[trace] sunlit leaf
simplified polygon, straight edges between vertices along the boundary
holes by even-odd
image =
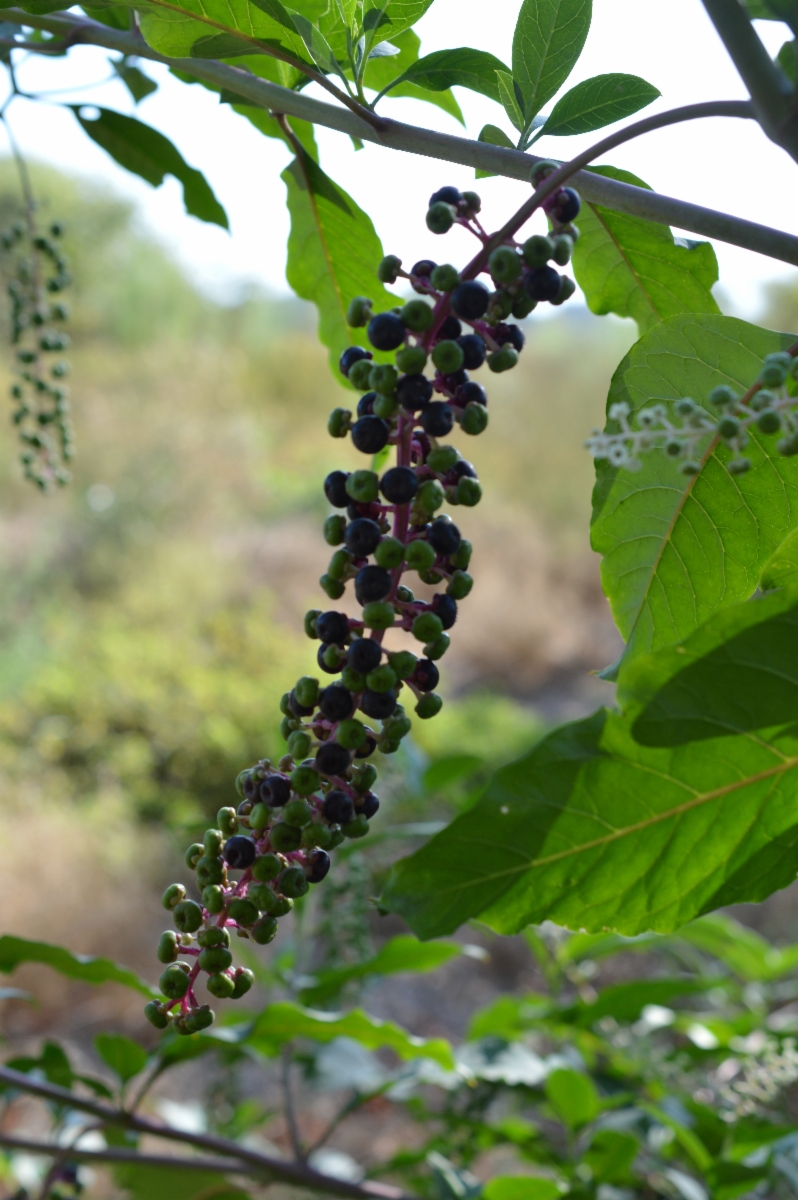
[[[484,95],[497,102],[501,102],[496,72],[501,71],[508,75],[508,68],[499,59],[485,51],[466,48],[435,51],[425,56],[409,67],[397,78],[396,83],[411,82],[433,91],[442,91],[453,86],[462,86]]]
[[[577,1129],[593,1120],[599,1113],[601,1106],[595,1086],[589,1076],[573,1070],[563,1068],[552,1072],[547,1076],[544,1086],[547,1098],[559,1118],[571,1129]]]
[[[760,579],[760,587],[765,591],[798,583],[798,529],[791,532],[779,545],[763,567]]]
[[[494,1176],[483,1188],[482,1195],[486,1200],[553,1200],[563,1194],[565,1188],[556,1181],[551,1179],[528,1176],[506,1176]]]
[[[496,75],[500,100],[510,121],[519,132],[524,129],[525,122],[524,115],[519,103],[512,77],[505,71],[497,70]]]
[[[514,33],[512,52],[512,67],[513,79],[520,89],[527,121],[537,114],[558,91],[569,75],[581,53],[590,27],[593,0],[523,0]]]
[[[628,117],[653,102],[662,93],[638,76],[619,73],[610,73],[593,77],[577,85],[565,94],[556,104],[541,131],[545,136],[566,136],[591,132]]]
[[[400,935],[387,941],[374,956],[358,964],[322,972],[315,976],[313,984],[303,988],[299,996],[304,1004],[309,1006],[325,1003],[339,992],[350,981],[377,975],[386,975],[404,972],[424,973],[434,970],[462,953],[463,947],[457,943],[449,942],[420,943],[416,938],[405,935]]]
[[[133,989],[148,997],[155,996],[159,994],[130,970],[104,958],[76,955],[62,947],[7,935],[0,937],[0,973],[10,974],[21,964],[33,962],[48,965],[64,976],[92,984],[111,982]]]
[[[95,1037],[94,1044],[96,1051],[105,1064],[125,1083],[143,1070],[147,1062],[148,1054],[140,1045],[124,1035],[100,1033]]]

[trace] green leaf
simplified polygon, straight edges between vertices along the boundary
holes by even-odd
[[[75,1077],[66,1054],[61,1046],[51,1041],[46,1041],[39,1057],[17,1057],[7,1061],[4,1066],[25,1074],[35,1071],[41,1072],[49,1082],[57,1086],[70,1090]]]
[[[158,85],[141,70],[123,60],[110,60],[115,73],[122,79],[136,104],[158,89]]]
[[[297,12],[291,12],[291,20],[302,40],[310,57],[323,73],[328,74],[335,73],[343,78],[343,71],[334,53],[320,30],[305,16]]]
[[[386,975],[404,972],[425,973],[435,969],[463,953],[463,946],[453,942],[441,942],[421,943],[415,937],[400,935],[391,939],[381,947],[377,954],[362,963],[319,973],[314,978],[314,982],[299,993],[302,1004],[311,1006],[325,1003],[339,992],[350,981],[376,975]]]
[[[773,946],[753,930],[740,924],[724,914],[714,913],[693,921],[680,931],[675,940],[685,941],[701,951],[718,959],[740,978],[747,982],[754,982],[774,980],[792,971],[798,963],[798,946],[794,945],[779,949]]]
[[[619,697],[625,712],[602,712],[549,734],[528,756],[498,771],[477,804],[391,871],[382,900],[384,908],[400,914],[420,937],[438,936],[477,916],[498,932],[509,933],[545,920],[595,933],[611,928],[630,935],[649,930],[670,932],[701,914],[733,903],[757,901],[792,882],[798,869],[798,727],[794,718],[798,708],[798,592],[781,591],[718,613],[680,646],[668,647],[632,664],[621,673]],[[686,741],[679,725],[699,730],[701,741]],[[721,671],[724,650],[734,667]],[[645,733],[645,745],[634,736],[639,729]]]
[[[597,1183],[626,1183],[629,1170],[640,1149],[639,1141],[630,1134],[607,1129],[598,1131],[592,1139],[589,1148],[582,1159],[590,1168]]]
[[[199,0],[148,0],[140,11],[141,33],[152,48],[169,57],[191,57],[195,42],[225,34],[228,38],[229,54],[237,53],[235,46],[241,45],[247,54],[260,47],[266,52],[277,50],[290,54],[298,61],[310,65],[310,57],[287,9],[277,0]],[[209,57],[228,57],[220,53]]]
[[[573,264],[574,274],[592,311],[598,315],[611,313],[636,320],[641,335],[666,318],[685,312],[717,314],[719,310],[711,291],[718,278],[717,258],[710,242],[687,243],[675,240],[669,227],[585,203],[579,217],[580,237],[574,248]],[[595,168],[595,173],[642,188],[649,186],[631,173],[608,167]]]
[[[644,952],[657,946],[662,940],[659,934],[646,934],[631,938],[624,937],[618,934],[601,932],[597,934],[584,934],[578,933],[565,940],[558,946],[556,956],[559,963],[579,962],[586,959],[593,960],[611,956],[617,953]]]
[[[486,124],[479,133],[478,140],[492,145],[502,146],[506,148],[515,149],[514,144],[507,134],[499,128],[491,124]],[[475,178],[487,178],[494,177],[494,172],[487,171],[478,167],[475,171]]]
[[[565,1188],[556,1181],[551,1179],[529,1176],[513,1176],[507,1175],[494,1177],[486,1183],[482,1190],[483,1200],[555,1200],[564,1193]]]
[[[577,1129],[595,1119],[601,1108],[600,1101],[592,1080],[586,1075],[570,1069],[565,1068],[553,1071],[546,1077],[544,1088],[548,1100],[560,1120],[572,1130]]]
[[[476,756],[467,754],[457,754],[448,756],[433,762],[424,774],[424,788],[428,791],[435,791],[444,789],[454,783],[470,777],[484,765],[484,760]]]
[[[90,120],[80,115],[80,106],[71,106],[79,123],[90,138],[100,146],[121,166],[143,178],[154,187],[160,186],[167,174],[173,175],[182,185],[186,212],[202,220],[229,228],[228,218],[201,172],[189,166],[171,142],[162,134],[134,118],[100,107],[98,117]]]
[[[751,596],[767,559],[798,522],[798,464],[776,452],[775,439],[753,430],[746,453],[754,466],[748,474],[732,477],[723,465],[731,455],[722,445],[706,451],[700,472],[694,477],[684,477],[661,451],[646,454],[639,472],[613,468],[606,461],[598,462],[592,526],[592,545],[602,556],[602,583],[623,638],[629,640],[624,660],[685,637],[713,612]],[[682,315],[656,325],[630,350],[613,377],[607,406],[624,400],[634,412],[654,399],[666,403],[688,395],[702,403],[715,385],[731,384],[741,395],[756,378],[765,354],[787,348],[792,339],[728,317]]]
[[[21,964],[32,962],[48,965],[64,976],[92,984],[113,982],[136,991],[150,998],[160,995],[130,970],[104,958],[76,955],[61,947],[42,942],[35,942],[5,934],[0,939],[0,973],[10,974]]]
[[[657,89],[641,78],[631,75],[619,73],[611,73],[596,76],[577,85],[565,94],[556,104],[538,136],[567,136],[595,131],[632,115],[651,103],[661,95]]]
[[[422,1039],[411,1035],[395,1024],[372,1017],[358,1008],[345,1014],[334,1014],[306,1009],[286,1001],[270,1005],[260,1013],[245,1041],[251,1047],[268,1056],[276,1055],[282,1045],[298,1037],[325,1043],[340,1037],[350,1037],[371,1051],[384,1047],[392,1050],[403,1060],[422,1058],[432,1059],[449,1071],[455,1068],[450,1044],[442,1038]]]
[[[569,75],[580,55],[590,27],[593,0],[523,0],[514,33],[512,52],[512,67],[513,79],[520,89],[527,122],[556,94]]]
[[[798,40],[794,39],[784,43],[777,56],[776,61],[783,71],[794,87],[798,84]]]
[[[383,41],[395,41],[397,36],[417,23],[431,5],[434,0],[364,0],[363,10],[363,28],[367,37],[369,48]]]
[[[287,187],[291,226],[286,273],[289,284],[299,296],[316,304],[319,314],[319,339],[329,348],[331,369],[337,372],[337,361],[343,349],[356,341],[345,320],[348,305],[355,295],[371,296],[376,312],[391,308],[396,301],[376,279],[376,269],[383,255],[382,247],[370,219],[341,188],[330,179],[308,156],[295,159],[281,176]]]
[[[752,19],[762,19],[783,21],[788,24],[794,33],[798,34],[798,0],[744,0],[745,5]]]
[[[413,30],[409,29],[392,40],[392,44],[399,52],[391,56],[373,56],[369,58],[364,77],[364,85],[367,89],[386,94],[390,98],[411,97],[435,105],[450,114],[463,125],[465,119],[451,90],[431,91],[416,82],[399,82],[406,72],[419,61],[420,38]]]
[[[223,1175],[205,1171],[192,1170],[185,1161],[176,1156],[174,1167],[160,1166],[156,1167],[137,1163],[115,1166],[113,1173],[117,1183],[131,1200],[249,1200],[249,1195],[227,1182]]]
[[[467,48],[460,48],[434,52],[420,59],[401,74],[394,83],[412,82],[432,91],[442,91],[454,86],[462,86],[502,103],[496,76],[498,70],[508,75],[508,69],[501,61],[488,52]]]
[[[541,995],[530,994],[524,997],[502,996],[474,1014],[470,1021],[466,1040],[471,1041],[498,1037],[508,1042],[516,1041],[523,1033],[534,1027],[551,1014],[553,1006],[549,998]]]
[[[525,123],[524,116],[519,104],[512,78],[506,71],[497,70],[496,75],[500,100],[510,121],[519,132],[523,130]]]
[[[764,591],[789,586],[798,583],[798,529],[791,531],[779,545],[768,560],[762,570],[759,585]]]
[[[638,980],[606,987],[592,1002],[582,1001],[561,1008],[556,1015],[559,1020],[578,1026],[589,1027],[605,1017],[610,1016],[620,1023],[630,1023],[637,1020],[647,1005],[669,1006],[675,998],[704,990],[718,982],[685,977],[681,978],[662,978],[650,980]]]
[[[141,1072],[149,1059],[147,1053],[140,1045],[124,1035],[100,1033],[94,1039],[94,1046],[101,1059],[119,1078],[123,1084]]]

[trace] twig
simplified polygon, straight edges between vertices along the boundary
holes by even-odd
[[[191,1157],[186,1156],[146,1154],[135,1151],[112,1147],[100,1150],[92,1150],[68,1147],[67,1159],[79,1161],[135,1164],[180,1169],[204,1170],[229,1174],[239,1174],[258,1177],[259,1173],[256,1168],[229,1158]],[[60,1145],[0,1133],[0,1146],[36,1155],[51,1156],[55,1158],[62,1156],[65,1148]]]
[[[7,1067],[0,1067],[0,1082],[21,1090],[78,1110],[88,1112],[109,1124],[118,1125],[140,1132],[195,1146],[242,1162],[275,1180],[279,1180],[307,1189],[360,1200],[417,1200],[397,1187],[376,1182],[354,1183],[323,1174],[304,1164],[276,1159],[228,1139],[209,1134],[200,1134],[179,1130],[74,1094],[67,1089],[35,1079]]]
[[[159,54],[134,35],[70,14],[37,15],[10,8],[0,10],[0,20],[61,34],[78,22],[84,30],[84,42],[159,62],[242,97],[245,102],[293,116],[393,149],[489,171],[497,175],[528,181],[530,168],[540,157],[387,119],[379,132],[350,111],[270,83],[236,67],[211,60],[171,59]],[[584,199],[610,209],[735,245],[798,266],[798,237],[750,221],[590,173],[577,173],[573,180]]]
[[[362,1093],[355,1091],[351,1099],[344,1105],[339,1110],[319,1136],[306,1151],[307,1157],[311,1156],[326,1143],[344,1119],[361,1107],[371,1099],[381,1094],[391,1084],[387,1084],[376,1091],[368,1093]]]
[[[306,1161],[306,1154],[300,1136],[293,1099],[291,1080],[291,1073],[292,1057],[290,1045],[285,1045],[282,1050],[281,1056],[283,1103],[285,1116],[294,1157],[297,1162],[302,1163]]]

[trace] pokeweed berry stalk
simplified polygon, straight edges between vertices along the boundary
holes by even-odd
[[[525,318],[539,302],[562,303],[574,292],[574,284],[551,264],[566,265],[578,234],[579,195],[568,187],[554,188],[544,201],[551,229],[519,244],[510,233],[496,244],[479,223],[480,198],[446,186],[431,196],[426,225],[439,235],[460,224],[480,240],[480,253],[462,274],[452,265],[423,260],[405,272],[399,257],[386,256],[377,272],[384,283],[407,279],[417,297],[387,312],[373,314],[369,298],[356,296],[348,309],[348,325],[365,328],[372,349],[352,345],[341,354],[340,371],[361,394],[356,412],[336,407],[327,424],[332,437],[350,437],[358,451],[374,457],[370,468],[332,472],[323,483],[331,510],[322,533],[334,552],[320,586],[332,602],[342,599],[351,581],[360,613],[315,609],[305,615],[305,632],[319,643],[317,661],[321,675],[334,676],[324,687],[318,677],[303,676],[280,701],[287,752],[275,765],[268,758],[241,772],[236,781],[239,804],[219,810],[216,826],[186,852],[186,864],[196,872],[200,901],[189,899],[182,883],[170,886],[162,899],[177,929],[163,933],[157,955],[167,965],[159,983],[166,999],[149,1003],[144,1011],[154,1025],[188,1034],[210,1026],[215,1016],[194,992],[202,972],[211,996],[236,999],[252,987],[252,972],[233,966],[230,933],[265,944],[276,936],[279,918],[329,872],[331,852],[345,840],[364,837],[379,806],[373,753],[393,754],[412,727],[408,707],[422,720],[441,710],[438,662],[447,651],[460,604],[473,588],[469,569],[472,547],[443,506],[474,507],[483,493],[474,466],[444,440],[457,424],[466,435],[480,435],[488,425],[488,395],[469,374],[486,364],[495,374],[515,367],[524,344],[524,332],[507,318]],[[405,580],[409,571],[434,591],[430,599],[417,598]],[[536,187],[557,164],[537,165],[531,180]],[[403,634],[418,642],[421,653],[401,648]],[[374,351],[393,354],[393,362],[374,362]],[[393,449],[396,462],[380,473]],[[487,273],[492,287],[475,277]]]

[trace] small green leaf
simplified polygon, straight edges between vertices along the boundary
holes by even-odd
[[[784,43],[777,56],[776,61],[783,71],[794,87],[798,85],[798,39],[793,39]]]
[[[596,76],[577,85],[565,94],[557,103],[538,136],[567,136],[595,131],[632,115],[651,103],[661,95],[658,90],[641,78],[629,74],[611,73]]]
[[[125,59],[120,60],[110,60],[115,73],[122,79],[136,104],[158,89],[158,85],[140,69],[130,64]]]
[[[250,1200],[249,1195],[231,1184],[220,1174],[194,1170],[177,1156],[173,1166],[153,1166],[136,1163],[115,1166],[113,1170],[114,1178],[130,1200]]]
[[[309,55],[289,13],[279,0],[253,0],[245,3],[240,0],[176,0],[167,4],[162,0],[150,0],[140,11],[141,33],[152,48],[169,57],[191,57],[193,47],[198,41],[212,37],[225,37],[230,48],[215,57],[225,57],[237,53],[236,45],[244,47],[245,52],[251,54],[260,46],[266,54],[275,48],[287,52],[298,61],[312,66]]]
[[[614,985],[603,989],[593,1002],[583,1001],[562,1007],[556,1015],[560,1020],[580,1027],[590,1027],[605,1017],[611,1017],[620,1023],[630,1023],[637,1020],[647,1005],[669,1006],[676,997],[704,991],[718,981],[686,978],[662,978],[650,980],[640,980]]]
[[[491,124],[486,124],[479,133],[478,140],[492,145],[501,146],[506,148],[515,149],[515,145],[506,133],[498,127]],[[477,179],[494,177],[495,173],[479,168],[475,169],[475,176]]]
[[[148,1060],[147,1052],[133,1040],[123,1035],[100,1033],[94,1039],[95,1049],[102,1060],[119,1078],[123,1084],[143,1070]]]
[[[433,52],[420,59],[396,78],[395,83],[412,82],[431,91],[442,91],[454,86],[462,86],[484,95],[500,104],[501,101],[496,74],[499,70],[509,76],[508,69],[501,61],[488,52],[467,48],[460,48]]]
[[[565,1187],[552,1179],[529,1176],[506,1176],[494,1176],[482,1189],[483,1200],[554,1200],[565,1193]]]
[[[298,1037],[325,1043],[340,1037],[350,1037],[371,1051],[384,1047],[393,1050],[403,1060],[430,1058],[446,1069],[454,1070],[454,1061],[449,1043],[441,1038],[425,1039],[415,1037],[393,1023],[374,1018],[358,1008],[345,1014],[334,1014],[306,1009],[294,1004],[283,1002],[270,1005],[260,1013],[245,1041],[251,1047],[268,1056],[276,1055],[282,1045]]]
[[[8,1068],[27,1074],[34,1071],[40,1071],[49,1082],[57,1086],[70,1090],[75,1078],[67,1056],[62,1047],[55,1042],[46,1041],[39,1057],[29,1057],[25,1056],[13,1058],[5,1063]]]
[[[467,1036],[467,1041],[475,1041],[485,1038],[500,1038],[508,1042],[516,1041],[526,1032],[538,1025],[552,1013],[554,1006],[548,997],[535,994],[529,994],[522,997],[502,996],[474,1014],[470,1021]]]
[[[363,20],[362,24],[370,47],[386,40],[394,42],[397,36],[417,23],[431,5],[434,0],[363,0]]]
[[[48,965],[64,976],[92,984],[113,982],[134,990],[150,998],[159,994],[131,971],[104,958],[75,955],[61,947],[7,935],[0,937],[0,973],[10,974],[23,963],[34,962]]]
[[[524,0],[519,13],[513,39],[512,58],[513,79],[520,89],[523,107],[528,121],[556,94],[569,75],[580,55],[590,27],[593,0]]]
[[[768,560],[762,570],[759,585],[763,591],[794,585],[798,583],[798,529],[791,532],[779,545]]]
[[[773,946],[753,930],[740,924],[725,914],[712,913],[698,919],[685,926],[675,937],[676,942],[683,941],[724,963],[733,973],[746,982],[755,982],[775,980],[792,971],[798,962],[798,946],[794,945],[778,948]]]
[[[373,957],[355,965],[322,972],[316,975],[313,983],[301,991],[300,998],[303,1004],[310,1006],[326,1003],[340,992],[349,981],[377,975],[386,975],[404,972],[424,973],[434,970],[462,953],[463,947],[457,943],[441,941],[422,943],[412,936],[400,935],[389,940]]]
[[[640,1149],[640,1144],[636,1138],[630,1134],[608,1129],[598,1131],[593,1137],[589,1148],[582,1159],[593,1172],[593,1176],[598,1183],[623,1183],[628,1181],[628,1173]]]
[[[432,91],[414,82],[399,82],[401,77],[419,61],[420,38],[413,30],[408,29],[394,39],[392,45],[399,53],[389,56],[371,56],[367,64],[364,79],[364,87],[391,98],[410,97],[435,105],[448,113],[461,123],[465,123],[461,110],[451,90]]]
[[[794,33],[798,35],[798,0],[744,0],[745,5],[752,19],[761,19],[782,21],[788,24]]]
[[[167,174],[173,175],[182,185],[186,212],[202,220],[229,228],[227,216],[201,172],[188,165],[171,142],[162,134],[134,118],[100,107],[98,117],[92,120],[81,116],[81,106],[71,106],[83,130],[120,165],[143,178],[154,187],[160,186]]]
[[[601,1104],[593,1082],[587,1075],[567,1068],[552,1071],[546,1078],[544,1086],[547,1099],[561,1121],[571,1129],[577,1129],[593,1120],[600,1113]]]
[[[519,104],[512,78],[506,71],[496,70],[496,76],[500,100],[510,121],[519,132],[523,130],[525,125],[524,116]]]
[[[484,765],[484,760],[474,755],[460,754],[448,756],[438,760],[431,764],[424,774],[424,786],[426,791],[434,791],[442,789],[471,776]]]

